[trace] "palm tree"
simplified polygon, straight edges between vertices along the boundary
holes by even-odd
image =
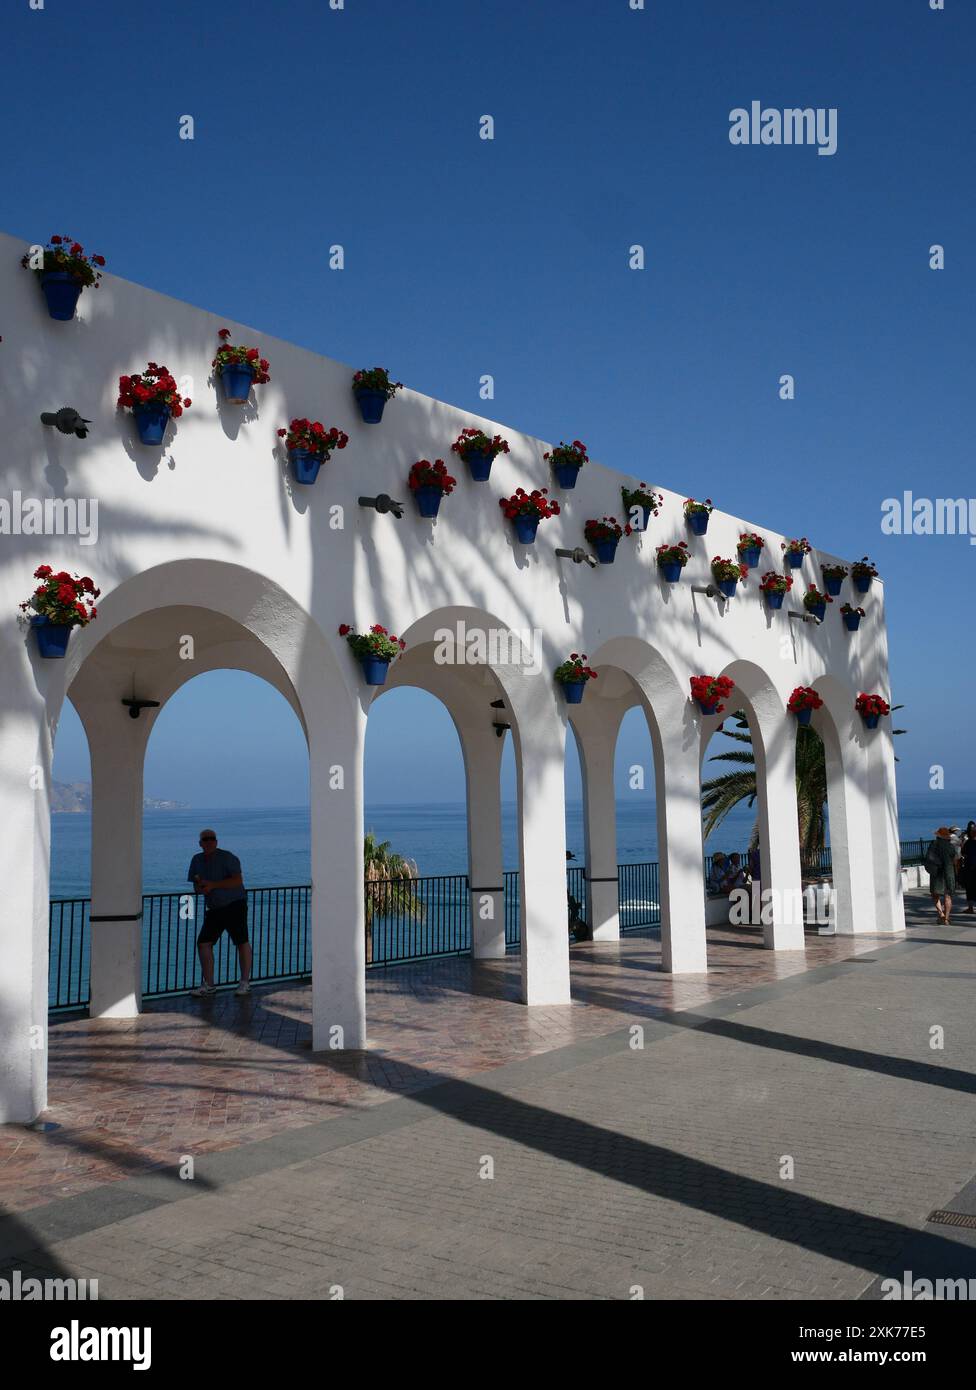
[[[364,837],[366,961],[372,961],[372,930],[374,918],[393,913],[416,921],[423,920],[424,906],[411,882],[419,877],[416,863],[393,852],[389,841],[377,843],[374,832],[370,831]]]

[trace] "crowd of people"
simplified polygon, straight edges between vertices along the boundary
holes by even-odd
[[[727,856],[719,850],[712,857],[706,880],[707,893],[711,896],[726,896],[738,889],[759,881],[760,875],[759,850],[753,847],[745,858],[734,852]]]
[[[940,924],[950,924],[953,897],[959,885],[964,889],[967,901],[965,915],[976,915],[976,821],[971,820],[963,833],[959,827],[940,826],[927,850],[924,866],[929,875],[929,887]]]

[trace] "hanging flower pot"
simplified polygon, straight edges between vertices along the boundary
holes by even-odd
[[[528,494],[521,487],[511,497],[499,499],[499,504],[506,518],[512,522],[518,541],[526,545],[534,543],[540,521],[558,514],[560,510],[558,502],[548,500],[548,488],[537,489]]]
[[[295,481],[303,485],[315,484],[321,465],[329,461],[333,449],[344,449],[348,442],[348,435],[335,427],[327,428],[322,422],[301,418],[292,419],[289,429],[278,428],[277,435],[284,438]]]
[[[807,687],[796,687],[792,693],[787,703],[787,710],[794,715],[798,724],[803,725],[809,725],[813,712],[823,706],[823,700],[813,688]]]
[[[623,534],[631,535],[632,528],[629,524],[623,529],[614,517],[605,517],[599,521],[592,519],[587,521],[584,526],[584,537],[592,546],[600,563],[609,564],[614,562],[618,544]]]
[[[657,548],[656,555],[656,561],[663,579],[668,582],[677,582],[681,579],[684,566],[688,563],[690,557],[686,543],[682,541],[674,545],[663,545]]]
[[[352,389],[359,405],[363,421],[367,424],[377,424],[381,422],[386,402],[394,396],[397,390],[402,389],[402,382],[392,383],[386,369],[378,368],[358,370],[353,376]]]
[[[724,713],[726,701],[735,687],[734,681],[727,677],[717,677],[704,675],[690,677],[691,695],[698,705],[702,714],[707,716]]]
[[[747,566],[742,561],[738,563],[727,558],[714,557],[711,564],[712,575],[719,590],[725,597],[730,598],[735,595],[738,581],[747,577]]]
[[[34,571],[34,578],[41,581],[30,598],[20,605],[21,612],[30,615],[29,625],[34,634],[39,654],[43,659],[64,659],[72,627],[85,625],[98,615],[94,602],[100,593],[89,576],[72,576],[65,571],[54,573],[51,566],[41,565]]]
[[[656,493],[642,481],[636,488],[621,487],[621,494],[624,511],[628,517],[632,530],[643,532],[648,528],[652,514],[656,516],[664,501],[663,494]]]
[[[850,631],[856,631],[859,627],[862,618],[865,614],[865,609],[858,607],[854,607],[850,604],[846,604],[841,607],[841,612],[846,628]]]
[[[81,292],[86,287],[98,287],[100,276],[98,268],[106,263],[101,255],[85,256],[83,247],[70,237],[52,236],[47,247],[28,251],[21,259],[21,265],[33,271],[37,277],[46,301],[50,317],[59,321],[69,321],[73,319]]]
[[[220,373],[220,377],[226,399],[229,403],[240,404],[247,404],[252,384],[255,380],[253,368],[246,365],[236,365],[227,367]]]
[[[812,550],[806,537],[792,538],[780,544],[784,551],[787,562],[791,568],[798,568],[802,566],[804,556]]]
[[[166,367],[150,362],[144,372],[119,378],[118,408],[132,410],[141,443],[152,446],[162,445],[169,418],[178,419],[191,404],[190,398],[181,398],[174,378]]]
[[[510,453],[509,444],[498,435],[490,438],[481,430],[470,428],[461,431],[459,437],[451,447],[452,452],[457,453],[468,466],[471,479],[478,482],[488,481],[494,459],[501,452]]]
[[[562,442],[550,452],[544,453],[544,459],[551,462],[553,471],[560,486],[567,490],[575,488],[581,467],[589,461],[585,446],[581,441],[575,440],[570,446]]]
[[[432,464],[427,460],[420,460],[412,466],[408,479],[408,485],[414,496],[421,517],[431,519],[437,516],[442,497],[450,494],[456,485],[456,479],[448,474],[443,460],[438,459]]]
[[[848,576],[848,569],[843,566],[822,566],[821,570],[826,592],[829,596],[839,596],[844,579]]]
[[[852,564],[850,572],[855,589],[860,593],[868,593],[873,579],[879,575],[876,568],[866,556],[859,561]]]
[[[792,589],[793,583],[792,575],[785,575],[770,571],[764,575],[760,584],[760,591],[764,598],[768,608],[772,610],[778,610],[782,608],[786,593]]]
[[[737,551],[741,561],[749,568],[756,568],[759,563],[761,552],[765,545],[765,539],[756,533],[747,533],[741,533],[737,545]]]
[[[871,694],[862,692],[856,697],[855,708],[862,716],[865,726],[870,729],[877,729],[880,718],[889,715],[891,708],[887,701],[877,693]]]
[[[557,682],[561,684],[567,704],[578,704],[582,701],[587,682],[592,679],[597,679],[597,673],[585,664],[587,660],[586,654],[572,653],[569,658],[555,669],[554,676]]]
[[[229,403],[247,404],[252,385],[266,384],[270,379],[268,361],[260,356],[259,348],[229,344],[230,330],[223,328],[217,332],[221,341],[216,355],[212,362],[212,367],[221,381],[226,399]]]
[[[346,638],[354,655],[360,663],[364,680],[367,685],[376,686],[385,684],[387,674],[391,664],[405,647],[405,642],[378,624],[373,625],[366,634],[357,634],[350,625],[342,624],[338,630],[340,636]]]
[[[820,592],[815,586],[811,585],[803,597],[803,604],[808,613],[822,621],[825,617],[827,605],[832,603],[832,598],[827,594]]]
[[[700,536],[706,534],[709,520],[713,507],[710,498],[701,503],[695,499],[686,499],[683,507],[685,518],[693,534]]]

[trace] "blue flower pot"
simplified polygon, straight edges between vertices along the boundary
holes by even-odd
[[[879,722],[881,716],[877,714],[869,714],[863,716],[865,726],[869,729],[877,729]]]
[[[73,319],[77,305],[83,286],[81,282],[67,272],[46,272],[39,277],[46,300],[50,317],[61,322]]]
[[[354,393],[360,408],[363,422],[369,424],[377,424],[381,422],[387,398],[383,391],[365,390],[356,390]]]
[[[239,404],[247,403],[254,377],[254,370],[251,366],[236,364],[224,367],[220,374],[225,396],[228,402]]]
[[[771,609],[778,610],[782,608],[785,596],[785,591],[777,591],[769,590],[763,592],[767,605]]]
[[[714,581],[720,591],[725,597],[730,598],[735,595],[738,581],[734,579],[723,579]]]
[[[307,485],[314,484],[317,478],[322,461],[321,455],[311,450],[300,447],[293,447],[288,450],[289,458],[291,462],[295,481],[300,484]]]
[[[843,581],[842,577],[830,577],[824,576],[823,580],[827,594],[834,597],[840,594]]]
[[[601,540],[592,542],[593,548],[598,560],[602,564],[609,564],[614,563],[617,547],[619,543],[619,538],[614,537],[610,539]]]
[[[558,484],[564,489],[569,490],[575,488],[580,471],[581,465],[565,463],[558,463],[553,465],[553,470]]]
[[[379,686],[385,684],[386,678],[390,663],[389,659],[383,659],[371,656],[360,658],[365,684],[373,686]]]
[[[465,455],[465,461],[468,466],[472,480],[478,482],[489,481],[494,456],[481,452],[470,452]]]
[[[739,551],[740,560],[750,568],[756,568],[759,564],[761,552],[760,548],[756,547],[751,547],[746,549]]]
[[[427,486],[414,489],[414,495],[420,516],[429,519],[437,517],[440,504],[443,494],[440,488]]]
[[[572,681],[562,682],[565,699],[568,704],[577,704],[581,703],[585,689],[586,681]]]
[[[797,568],[802,566],[805,552],[801,550],[786,550],[786,559],[791,568]]]
[[[170,416],[170,407],[166,405],[138,405],[132,408],[140,441],[143,445],[157,446],[162,444],[164,436]]]
[[[854,576],[853,580],[856,591],[863,594],[868,592],[871,586],[872,580],[872,575],[863,576]]]
[[[805,726],[810,724],[813,710],[809,708],[804,708],[795,712],[796,723]]]
[[[699,707],[702,714],[706,716],[715,715],[719,701],[716,699],[715,701],[706,703],[698,700]]]
[[[71,625],[52,623],[46,615],[33,615],[30,620],[31,626],[35,634],[39,654],[42,658],[55,659],[65,657],[71,630]]]
[[[826,603],[808,606],[806,611],[812,616],[824,620],[826,612]]]
[[[853,631],[857,630],[860,624],[861,619],[861,615],[856,613],[843,614],[845,625],[849,631]]]
[[[517,538],[520,543],[528,545],[535,542],[538,528],[541,518],[537,516],[529,516],[519,515],[512,519]]]
[[[658,565],[663,578],[669,582],[679,582],[682,576],[683,567],[680,562],[665,562]]]
[[[628,516],[633,527],[642,532],[646,531],[650,525],[651,508],[635,504],[628,512]],[[639,522],[635,520],[633,514],[637,512],[641,514]]]
[[[701,536],[707,532],[710,515],[708,512],[694,512],[686,516],[687,523],[693,534]]]

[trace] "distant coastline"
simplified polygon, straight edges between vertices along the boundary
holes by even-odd
[[[91,786],[89,782],[64,783],[56,781],[52,783],[51,802],[51,814],[85,814],[91,812]],[[180,801],[143,797],[143,810],[168,811],[182,811],[192,809],[188,804]]]

